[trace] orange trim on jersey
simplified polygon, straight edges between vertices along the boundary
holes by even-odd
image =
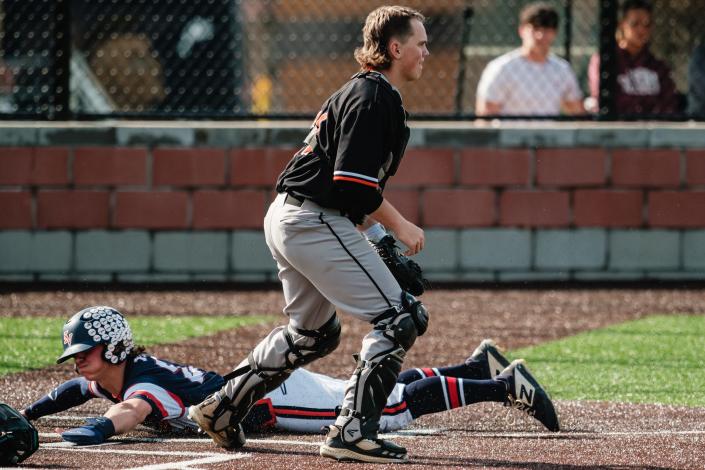
[[[344,176],[334,176],[332,180],[337,181],[339,180],[352,182],[361,184],[374,188],[378,188],[378,184],[367,181],[360,179]]]

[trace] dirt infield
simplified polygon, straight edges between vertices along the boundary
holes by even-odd
[[[701,408],[585,402],[556,401],[563,432],[550,434],[529,418],[495,404],[481,404],[421,418],[396,439],[409,449],[413,468],[557,468],[577,469],[600,468],[620,469],[705,468],[705,409]],[[429,292],[423,299],[431,310],[432,322],[428,332],[410,352],[405,367],[453,364],[464,358],[483,337],[492,337],[509,350],[652,314],[705,314],[705,290],[447,290]],[[344,466],[317,456],[319,437],[283,434],[252,435],[242,452],[224,452],[208,440],[185,436],[159,436],[142,429],[102,446],[83,448],[65,447],[54,428],[74,425],[78,416],[92,416],[105,410],[107,402],[94,401],[56,417],[37,421],[42,443],[40,450],[23,464],[27,467],[94,468],[98,462],[105,468],[255,468],[335,468]],[[71,313],[91,304],[113,305],[129,317],[145,314],[228,314],[241,315],[278,313],[282,305],[279,291],[237,292],[119,292],[25,292],[0,295],[0,316],[53,315],[67,318]],[[181,343],[150,348],[156,355],[190,363],[225,373],[271,328],[271,324],[243,328]],[[19,408],[73,375],[70,364],[0,378],[0,399]],[[352,355],[369,326],[343,316],[344,338],[340,348],[332,355],[317,362],[312,369],[340,377],[348,376],[353,366]]]

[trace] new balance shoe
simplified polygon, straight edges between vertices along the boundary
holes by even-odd
[[[324,443],[320,448],[320,455],[340,461],[357,461],[375,463],[406,463],[409,461],[406,449],[391,442],[377,438],[373,439],[363,439],[355,443],[345,443],[341,437],[340,428],[335,425],[328,426],[327,436]]]
[[[220,393],[216,392],[200,403],[189,407],[188,416],[192,421],[198,425],[199,429],[208,434],[216,444],[226,449],[234,449],[239,448],[245,445],[246,441],[245,435],[242,427],[239,423],[235,426],[229,423],[221,429],[215,429],[215,423],[216,419],[215,412],[221,401]]]
[[[560,430],[558,417],[552,402],[548,394],[531,374],[521,358],[514,361],[497,376],[496,380],[504,382],[507,386],[507,401],[506,405],[515,408],[536,419],[544,425],[548,430],[556,432]]]
[[[469,367],[481,367],[482,371],[483,379],[493,379],[503,371],[511,363],[501,353],[495,342],[491,339],[484,339],[471,355],[465,362]]]

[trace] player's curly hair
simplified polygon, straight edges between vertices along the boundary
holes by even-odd
[[[419,11],[403,6],[382,6],[372,11],[367,17],[363,29],[363,46],[356,49],[354,53],[354,57],[364,70],[372,69],[377,70],[386,70],[391,66],[392,60],[387,50],[387,46],[391,38],[396,37],[403,41],[413,34],[411,19],[417,19],[423,23],[426,19]]]

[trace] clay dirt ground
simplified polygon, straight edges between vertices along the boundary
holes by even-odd
[[[412,468],[583,469],[599,468],[620,469],[705,468],[705,408],[556,400],[563,431],[550,434],[530,418],[507,410],[498,404],[480,404],[420,418],[395,439],[409,449]],[[431,290],[422,298],[433,314],[430,329],[410,351],[405,367],[452,364],[465,358],[483,337],[491,337],[508,350],[553,340],[587,330],[655,314],[705,314],[705,290],[699,289],[514,289]],[[270,434],[249,436],[248,445],[239,452],[226,452],[205,439],[191,436],[158,435],[144,429],[111,440],[108,445],[82,448],[64,447],[54,429],[77,424],[76,417],[100,414],[108,403],[95,400],[54,418],[43,418],[37,422],[42,444],[38,452],[22,464],[29,468],[200,468],[205,469],[238,468],[256,469],[271,468],[342,468],[346,465],[318,457],[319,435]],[[129,292],[109,291],[56,291],[0,293],[0,316],[54,315],[64,318],[86,306],[98,304],[115,306],[129,318],[138,315],[234,315],[277,314],[281,307],[280,291],[147,291]],[[224,373],[246,355],[250,348],[273,327],[274,323],[218,333],[184,342],[149,348],[157,356],[190,363]],[[74,375],[69,364],[0,377],[0,399],[19,408]],[[369,326],[343,316],[344,339],[338,351],[314,364],[311,369],[344,378],[353,370],[352,356]]]

